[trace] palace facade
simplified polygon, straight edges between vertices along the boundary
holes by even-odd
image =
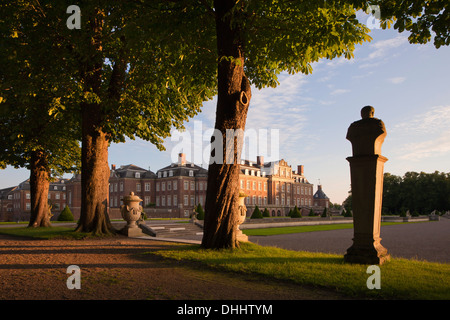
[[[154,172],[131,164],[118,167],[111,165],[109,184],[109,215],[111,219],[121,219],[120,210],[123,197],[133,192],[141,198],[144,211],[148,217],[190,217],[199,203],[204,208],[206,197],[208,170],[187,161],[184,154],[179,154],[178,161]],[[250,216],[256,205],[262,210],[267,208],[271,216],[286,216],[296,205],[299,209],[308,210],[302,214],[307,214],[311,208],[328,207],[329,199],[322,199],[324,194],[320,185],[320,203],[313,192],[313,185],[305,178],[303,165],[299,165],[295,171],[284,159],[271,162],[264,162],[263,156],[258,156],[256,161],[242,160],[240,168],[240,189],[246,196],[247,215]],[[76,220],[79,218],[81,206],[81,175],[75,175],[70,179],[61,179],[50,184],[49,199],[52,205],[52,212],[55,219],[66,205],[70,208]],[[29,220],[30,208],[29,183],[25,180],[19,186],[0,190],[0,220],[7,221]]]

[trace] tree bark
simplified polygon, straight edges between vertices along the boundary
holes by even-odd
[[[50,172],[48,165],[46,156],[44,152],[40,150],[36,150],[31,153],[30,174],[30,184],[31,206],[31,210],[30,219],[28,227],[51,227],[50,219],[51,215],[49,206],[48,205],[48,200]]]
[[[231,20],[233,15],[232,11],[235,1],[222,1],[216,0],[215,5],[218,58],[218,96],[215,128],[222,133],[223,149],[223,163],[210,163],[208,171],[208,184],[205,208],[204,235],[201,244],[205,248],[234,248],[240,246],[236,236],[238,217],[238,211],[240,159],[243,135],[232,141],[234,145],[231,164],[229,155],[227,156],[230,146],[227,142],[227,129],[244,131],[251,94],[250,84],[244,72],[244,57],[240,35],[240,28],[231,25]]]
[[[109,177],[110,174],[108,162],[108,157],[109,137],[102,129],[104,119],[104,115],[102,109],[102,104],[94,101],[95,99],[92,98],[81,104],[82,132],[82,157],[81,190],[82,198],[80,220],[76,231],[83,232],[88,232],[101,235],[106,234],[115,233],[107,212],[108,207]],[[102,43],[102,33],[103,21],[105,13],[101,10],[96,8],[89,20],[92,31],[87,56],[90,57],[81,63],[81,70],[85,93],[100,99],[101,95],[102,71],[103,62]]]
[[[107,234],[114,233],[115,231],[109,219],[107,210],[108,204],[109,174],[108,153],[109,141],[106,134],[102,131],[98,124],[101,112],[99,104],[88,104],[83,106],[82,119],[82,159],[81,188],[82,198],[80,220],[76,231],[98,234]]]

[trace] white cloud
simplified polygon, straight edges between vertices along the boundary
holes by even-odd
[[[392,53],[392,49],[396,49],[403,45],[408,43],[407,37],[402,35],[397,36],[397,37],[385,40],[381,40],[376,42],[372,44],[370,44],[370,47],[374,50],[369,54],[368,58],[369,60],[379,58],[385,57],[388,53]]]
[[[429,111],[410,117],[403,122],[396,125],[392,130],[393,135],[397,138],[398,142],[404,140],[408,141],[402,144],[396,149],[399,159],[413,161],[428,158],[440,156],[450,153],[450,131],[449,127],[450,119],[450,105],[433,107]]]
[[[347,89],[336,89],[334,90],[329,94],[332,95],[337,95],[347,93],[351,91]]]
[[[406,79],[405,77],[395,77],[387,79],[387,81],[393,84],[399,84],[403,83]]]

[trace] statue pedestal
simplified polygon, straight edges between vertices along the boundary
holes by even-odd
[[[352,202],[354,226],[354,233],[353,244],[347,251],[344,257],[346,262],[366,264],[381,264],[390,259],[386,249],[380,244],[380,232],[381,216],[383,181],[383,174],[384,164],[388,159],[379,155],[367,155],[346,158],[350,162],[352,193]]]
[[[354,232],[353,245],[349,248],[344,256],[344,260],[349,263],[372,264],[382,264],[390,258],[386,248],[381,245],[380,231],[383,187],[384,169],[384,164],[388,159],[381,155],[381,147],[387,133],[383,122],[373,117],[374,111],[373,107],[367,105],[361,111],[362,120],[352,123],[348,130],[347,138],[352,143],[353,157],[346,158],[350,164]]]
[[[146,236],[141,229],[142,228],[136,227],[132,227],[124,226],[120,231],[120,233],[126,236],[131,237],[135,237]]]

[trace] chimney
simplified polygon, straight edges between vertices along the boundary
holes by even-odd
[[[298,165],[298,171],[297,173],[302,176],[304,175],[304,166],[302,165]]]
[[[115,164],[111,164],[111,170],[114,171],[115,171],[116,167],[116,165]]]
[[[257,156],[257,165],[262,166],[264,165],[264,156]]]
[[[179,156],[178,162],[179,162],[178,164],[182,166],[185,166],[186,162],[185,154],[184,153],[180,153]]]

